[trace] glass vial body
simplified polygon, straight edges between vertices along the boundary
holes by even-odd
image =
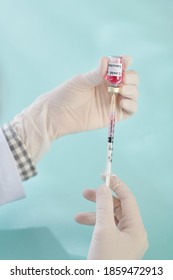
[[[117,93],[119,92],[119,88],[121,84],[123,81],[124,66],[123,57],[119,56],[110,56],[109,58],[107,74],[106,74],[105,78],[108,82],[108,91],[113,93]]]

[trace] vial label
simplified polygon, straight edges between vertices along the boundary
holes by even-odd
[[[121,63],[117,63],[109,62],[108,67],[108,71],[107,75],[110,76],[114,76],[121,77],[122,75],[122,65]]]

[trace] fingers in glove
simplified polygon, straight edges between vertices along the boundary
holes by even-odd
[[[121,218],[122,217],[121,210],[121,205],[120,201],[116,197],[112,196],[113,202],[113,208],[114,216],[116,223],[117,224]],[[92,202],[96,202],[96,190],[86,189],[88,190],[84,190],[83,194],[86,199],[92,201]],[[88,217],[90,220],[90,213],[88,213],[89,216]]]
[[[112,175],[110,179],[110,187],[115,193],[117,197],[120,201],[121,203],[125,201],[128,202],[127,205],[128,210],[129,212],[132,208],[133,210],[134,203],[135,201],[135,206],[136,208],[136,203],[135,198],[130,190],[125,183],[121,180],[115,175]]]
[[[123,84],[138,85],[139,81],[139,77],[136,71],[132,70],[128,70],[124,72]]]
[[[95,71],[99,77],[101,77],[103,79],[107,73],[108,63],[108,58],[106,57],[102,57],[99,62],[97,69]]]
[[[138,99],[139,93],[137,88],[136,85],[132,85],[128,84],[130,85],[123,85],[120,90],[120,96],[123,97],[131,99],[136,101]]]
[[[84,74],[80,75],[80,86],[85,88],[86,87],[91,87],[99,85],[103,80],[107,72],[108,62],[108,58],[106,57],[102,57],[99,62],[98,67],[96,69]],[[106,84],[106,81],[105,82]]]
[[[79,224],[88,225],[95,225],[96,219],[96,213],[94,212],[84,212],[82,213],[78,213],[75,217],[75,221],[79,223]]]
[[[114,218],[114,213],[116,210],[118,206],[119,209],[119,203],[118,203],[116,198],[114,198],[115,200],[116,201],[112,200],[111,190],[104,186],[100,186],[97,191],[95,190],[88,189],[83,192],[84,197],[89,200],[95,202],[96,202],[96,213],[92,212],[88,212],[80,213],[75,216],[75,220],[80,224],[87,225],[95,225],[96,221],[96,214],[97,216],[97,224],[104,225],[106,221],[107,222],[111,221],[112,222]],[[115,217],[115,220],[118,224],[118,220],[119,221],[117,217]]]
[[[126,113],[131,114],[135,113],[137,110],[137,102],[134,101],[129,99],[124,98],[120,101],[120,105],[121,107]]]
[[[83,196],[88,200],[94,202],[96,202],[96,190],[92,189],[87,189],[83,191]]]
[[[123,60],[125,65],[125,69],[127,69],[132,63],[132,57],[128,56],[123,56]]]
[[[81,213],[76,216],[76,221],[81,223],[84,224],[91,225],[95,224],[95,222],[99,225],[97,226],[102,226],[106,224],[114,223],[114,214],[113,209],[114,211],[114,205],[112,197],[111,190],[104,186],[100,186],[97,190],[98,191],[86,189],[83,193],[84,197],[89,200],[95,202],[96,200],[96,216],[95,218],[93,213]]]
[[[136,200],[134,196],[130,190],[123,181],[122,181],[116,176],[112,176],[111,179],[111,184],[110,182],[111,187],[115,192],[121,203],[122,217],[118,226],[119,229],[124,232],[129,232],[133,233],[136,238],[139,238],[140,243],[142,239],[144,243],[144,245],[147,249],[148,246],[147,233],[144,227],[138,206]]]
[[[121,203],[122,217],[128,218],[129,224],[130,227],[130,223],[134,229],[135,225],[139,228],[139,226],[143,227],[143,225],[140,214],[138,206],[136,200],[134,196],[130,190],[124,182],[119,179],[116,175],[112,176],[111,175],[110,186],[111,188],[115,193],[117,197],[120,201]]]
[[[116,195],[119,200],[121,204],[122,210],[123,211],[122,214],[123,215],[127,214],[135,210],[137,213],[139,210],[134,196],[132,193],[125,183],[121,180],[115,175],[112,175],[110,179],[110,187]],[[105,182],[106,177],[105,173],[104,175],[103,173],[102,178]]]
[[[117,225],[122,216],[121,211],[121,205],[120,201],[116,197],[112,196],[113,202],[113,207],[114,217]],[[92,225],[96,223],[95,222],[94,218],[93,213],[80,213],[80,221],[83,220],[80,223],[88,225]],[[96,202],[96,190],[90,189],[86,189],[85,191],[84,189],[83,196],[88,200],[94,202]]]
[[[103,227],[107,227],[113,225],[115,225],[114,214],[114,207],[113,203],[111,190],[107,187],[103,185],[104,186],[100,186],[97,190],[96,197],[96,225],[101,228]]]

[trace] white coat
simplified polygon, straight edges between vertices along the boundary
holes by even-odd
[[[18,169],[17,168],[16,163],[10,149],[2,131],[0,127],[0,205],[4,204],[8,202],[16,200],[24,197],[25,196],[24,191]]]

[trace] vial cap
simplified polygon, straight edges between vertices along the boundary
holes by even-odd
[[[108,92],[117,94],[118,93],[120,92],[120,88],[118,87],[116,87],[108,86]]]

